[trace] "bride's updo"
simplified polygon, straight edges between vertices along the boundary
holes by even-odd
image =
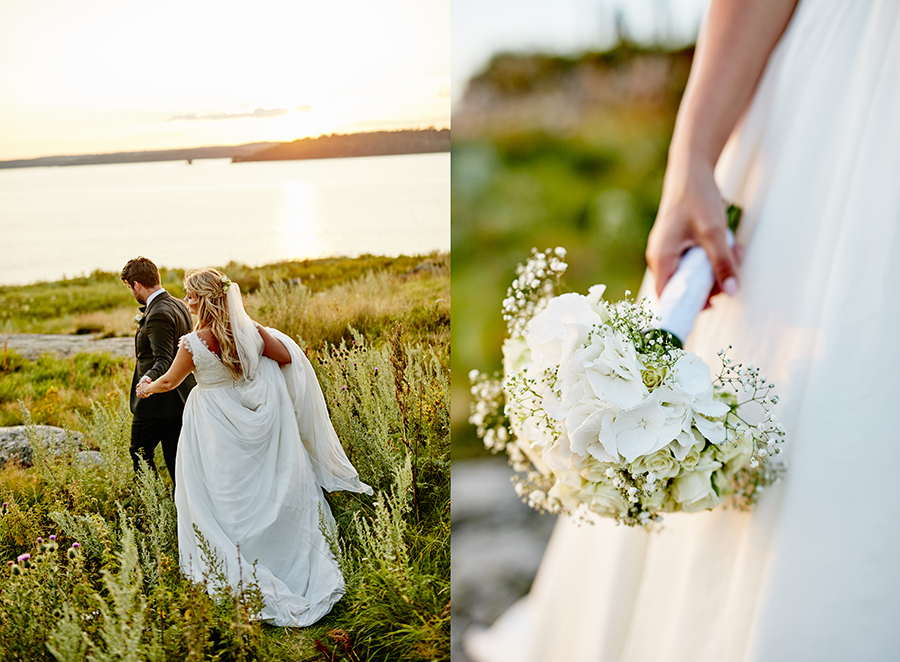
[[[193,330],[209,328],[218,342],[222,362],[236,379],[242,376],[242,369],[229,317],[226,295],[228,288],[233,286],[228,278],[216,269],[208,268],[188,272],[185,276],[183,282],[185,289],[194,293],[197,298],[197,321]]]

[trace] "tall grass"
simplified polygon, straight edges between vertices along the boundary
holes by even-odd
[[[92,411],[92,403],[109,401],[130,387],[134,364],[133,359],[112,357],[104,353],[83,353],[64,359],[45,353],[34,361],[27,360],[14,351],[8,350],[0,353],[0,426],[22,425],[23,421],[21,403],[29,410],[35,423],[69,428],[83,432],[85,421]]]
[[[97,334],[103,336],[131,336],[134,331],[133,318],[136,312],[136,304],[131,294],[122,284],[117,273],[96,271],[90,275],[61,281],[20,286],[0,286],[0,333],[30,333]],[[446,272],[449,267],[449,255],[434,254],[429,256],[420,256],[336,258],[284,262],[255,267],[234,263],[224,265],[196,265],[197,267],[216,266],[239,284],[244,295],[256,292],[264,282],[302,284],[311,292],[320,292],[361,278],[372,272],[384,273],[391,278],[416,280],[421,272]],[[161,268],[162,285],[174,296],[183,297],[183,270]]]
[[[264,323],[281,328],[305,342],[325,393],[336,430],[363,479],[375,488],[375,497],[346,493],[327,494],[338,526],[332,543],[346,578],[346,595],[322,622],[305,629],[272,628],[254,619],[261,597],[248,568],[247,581],[236,587],[223,587],[214,565],[205,583],[193,584],[178,569],[176,515],[166,472],[134,474],[128,454],[130,418],[125,390],[95,398],[75,417],[88,445],[101,452],[100,465],[80,461],[74,438],[51,450],[34,434],[34,468],[0,467],[0,558],[12,563],[0,575],[0,659],[7,660],[368,660],[431,660],[449,658],[449,330],[444,301],[449,305],[449,277],[444,267],[404,276],[371,274],[320,292],[274,281],[263,282],[251,313]],[[37,381],[37,363],[17,358],[20,387]],[[113,378],[124,380],[125,371],[114,362]]]

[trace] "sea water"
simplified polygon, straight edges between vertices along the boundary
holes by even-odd
[[[222,266],[232,261],[254,266],[277,261],[337,256],[421,254],[450,249],[449,153],[431,154],[267,162],[231,163],[229,159],[182,161],[10,169],[0,169],[0,285],[29,283],[87,274],[98,269],[117,273],[128,260],[142,254],[161,266],[179,268]]]

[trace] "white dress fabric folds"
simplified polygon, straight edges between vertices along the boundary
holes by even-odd
[[[186,403],[176,465],[176,494],[180,566],[193,580],[202,581],[211,561],[200,551],[195,526],[222,563],[230,586],[251,580],[254,572],[266,604],[259,618],[278,626],[308,626],[323,617],[342,596],[345,582],[320,528],[320,519],[330,528],[334,521],[321,488],[371,493],[348,461],[331,424],[314,370],[299,347],[281,332],[268,330],[290,350],[292,363],[283,367],[262,355],[262,340],[253,328],[257,340],[252,365],[240,351],[245,374],[253,378],[235,380],[216,355],[209,350],[195,332],[183,337],[194,361],[197,383]]]
[[[900,4],[896,0],[801,0],[767,67],[748,112],[727,145],[715,173],[724,197],[745,209],[736,242],[746,248],[738,297],[717,297],[711,310],[702,313],[687,346],[715,367],[717,348],[732,344],[732,357],[761,367],[782,397],[775,411],[786,429],[786,479],[766,493],[753,513],[719,510],[707,513],[666,515],[663,532],[652,534],[617,526],[605,519],[581,528],[562,518],[553,535],[531,592],[487,631],[468,636],[467,650],[474,661],[661,662],[794,662],[893,661],[900,656],[900,523],[897,513],[896,473],[900,467],[900,411],[896,392],[900,361],[896,338],[900,327]]]

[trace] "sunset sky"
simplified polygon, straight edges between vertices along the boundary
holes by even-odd
[[[442,129],[450,124],[450,0],[215,0],[77,0],[0,0],[0,161],[56,155],[114,152],[288,140],[327,133],[436,126]]]

